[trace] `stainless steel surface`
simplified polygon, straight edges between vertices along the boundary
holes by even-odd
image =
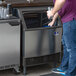
[[[61,42],[62,28],[57,28],[55,29],[51,29],[39,30],[25,31],[25,58],[34,57],[42,56],[47,55],[49,55],[55,53],[61,52]]]
[[[5,68],[10,66],[11,68],[12,66],[15,67],[15,65],[19,66],[20,64],[20,26],[19,25],[17,26],[12,26],[8,23],[0,23],[0,69],[2,67],[6,67],[3,69],[7,69]]]

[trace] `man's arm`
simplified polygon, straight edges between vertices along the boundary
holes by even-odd
[[[54,14],[60,10],[64,4],[66,0],[56,0],[54,6],[53,10],[52,11],[53,15]]]
[[[47,12],[48,19],[50,19],[50,17],[54,16],[54,14],[60,10],[64,4],[66,0],[56,0],[55,3],[54,8],[52,10],[48,11]]]
[[[55,22],[59,15],[58,16],[58,12],[56,14],[55,12],[55,16],[54,14],[52,21],[47,25],[49,26],[53,26]]]

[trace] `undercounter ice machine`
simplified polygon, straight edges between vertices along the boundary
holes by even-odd
[[[49,22],[48,18],[47,17],[46,12],[48,9],[48,7],[51,8],[53,7],[53,1],[51,0],[6,0],[7,3],[11,3],[12,5],[16,10],[18,14],[17,14],[21,21],[21,39],[22,55],[21,53],[22,58],[21,60],[24,73],[25,75],[26,71],[26,67],[30,66],[41,65],[39,64],[44,64],[54,61],[55,63],[59,61],[60,60],[61,46],[61,42],[62,30],[62,26],[60,22],[59,17],[57,20],[54,25],[55,26],[49,27],[47,26]]]
[[[61,43],[62,31],[62,27],[58,18],[58,22],[57,20],[54,26],[50,27],[49,28],[47,22],[48,24],[49,20],[45,18],[47,17],[46,15],[46,11],[48,7],[47,6],[43,7],[45,6],[41,7],[29,7],[17,9],[20,11],[20,16],[22,20],[22,42],[23,58],[23,67],[25,71],[26,69],[26,67],[31,66],[39,65],[42,64],[46,64],[53,61],[57,64],[58,60],[59,61],[61,57],[60,55],[61,53]]]

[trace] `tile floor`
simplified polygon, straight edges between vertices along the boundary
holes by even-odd
[[[52,66],[50,65],[40,65],[42,66],[38,66],[27,68],[27,75],[26,76],[38,76],[51,73],[51,70]],[[14,75],[14,73],[11,68],[10,70],[0,71],[0,76],[24,76],[22,73],[16,75],[15,73]]]

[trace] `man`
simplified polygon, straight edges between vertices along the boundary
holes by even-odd
[[[64,53],[63,57],[62,62],[59,68],[56,69],[56,71],[65,71],[65,72],[64,76],[75,76],[76,74],[76,0],[55,0],[54,3],[54,8],[52,10],[48,11],[47,12],[48,19],[50,19],[50,17],[53,17],[53,20],[47,25],[52,26],[53,26],[53,25],[55,21],[58,16],[59,15],[60,15],[63,25],[63,41]]]

